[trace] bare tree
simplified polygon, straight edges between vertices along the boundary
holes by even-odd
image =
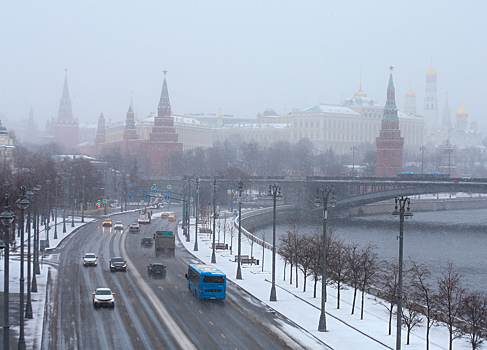
[[[312,237],[308,235],[301,235],[299,240],[300,242],[297,248],[296,260],[296,264],[303,273],[303,292],[306,292],[307,282],[306,284],[307,278],[312,272],[311,268],[313,261],[313,256],[315,252],[313,248],[314,244]]]
[[[379,262],[377,253],[375,252],[376,246],[369,244],[362,250],[361,254],[360,259],[362,263],[362,276],[361,287],[362,291],[361,300],[361,319],[365,318],[364,317],[364,307],[365,293],[367,289],[373,282],[378,272],[378,266]]]
[[[461,275],[453,270],[453,265],[450,261],[437,279],[438,285],[438,292],[435,296],[436,305],[439,312],[438,318],[449,331],[449,350],[452,350],[452,341],[462,336],[462,331],[455,326],[462,313],[462,301],[464,293],[461,283]]]
[[[252,226],[251,231],[249,236],[247,236],[247,239],[250,245],[251,250],[250,251],[250,262],[251,260],[250,264],[253,265],[253,257],[254,259],[253,253],[253,249],[255,241],[254,239],[253,232],[255,232],[254,226]]]
[[[295,279],[296,289],[299,285],[298,280],[298,264],[295,262],[299,259],[297,257],[300,247],[300,239],[302,230],[300,224],[296,218],[290,218],[289,221],[286,239],[286,244],[288,248],[292,253],[291,258],[292,256],[291,265],[291,284],[292,282],[292,268],[294,263],[296,277]]]
[[[337,309],[340,309],[341,291],[346,289],[346,282],[348,278],[347,273],[348,269],[347,260],[347,249],[345,245],[343,240],[334,239],[331,246],[330,252],[327,256],[327,274],[331,281],[336,285],[337,291]]]
[[[480,349],[483,343],[482,330],[487,327],[487,299],[485,294],[480,292],[471,292],[462,299],[462,310],[463,318],[467,325],[464,332],[466,334],[468,341],[471,345],[473,350]]]
[[[409,282],[412,288],[411,293],[411,298],[415,300],[420,305],[422,305],[424,314],[426,319],[426,350],[429,350],[429,346],[430,328],[434,325],[435,321],[433,312],[434,308],[434,292],[431,281],[431,273],[427,267],[423,264],[418,264],[411,260],[410,278]]]
[[[291,233],[287,232],[286,236],[282,236],[279,238],[281,243],[280,246],[280,252],[279,256],[284,260],[284,282],[285,280],[285,272],[288,262],[290,265],[290,284],[292,284],[292,273],[294,258],[294,254],[293,250],[291,246],[291,241],[290,234]]]
[[[348,279],[347,281],[354,290],[353,295],[353,299],[352,303],[351,314],[354,314],[356,299],[357,291],[361,285],[363,273],[363,268],[360,253],[358,249],[358,244],[352,244],[347,247],[347,257],[348,274],[347,272]]]
[[[378,284],[380,288],[378,303],[384,306],[387,310],[389,315],[388,330],[388,335],[391,335],[392,331],[392,317],[394,313],[394,308],[397,302],[397,293],[399,270],[397,263],[394,261],[387,261],[389,262],[384,262],[378,276]]]
[[[414,287],[409,284],[405,284],[403,290],[403,308],[401,314],[402,324],[406,327],[407,331],[407,337],[406,344],[409,345],[410,341],[410,334],[413,328],[420,326],[423,321],[424,317],[420,306],[414,299],[413,295],[413,291]]]

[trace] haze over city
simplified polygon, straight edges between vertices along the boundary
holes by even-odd
[[[31,107],[40,130],[44,130],[46,120],[57,116],[66,68],[74,116],[82,123],[95,123],[101,112],[113,121],[123,121],[132,98],[137,119],[157,111],[163,76],[162,71],[166,68],[173,114],[221,112],[247,118],[272,107],[280,114],[287,114],[294,108],[304,108],[320,103],[337,104],[356,93],[361,82],[363,92],[383,105],[386,99],[389,66],[393,65],[397,104],[400,110],[404,107],[404,94],[411,88],[416,93],[418,113],[422,114],[426,72],[432,63],[438,75],[438,110],[444,107],[446,92],[453,114],[464,101],[471,122],[475,118],[484,134],[487,127],[482,106],[487,72],[485,66],[486,50],[478,39],[487,27],[482,17],[487,9],[484,2],[412,1],[396,4],[386,1],[353,1],[345,3],[328,1],[306,1],[297,3],[289,1],[201,2],[194,1],[168,2],[147,1],[142,3],[113,1],[73,3],[46,1],[25,3],[8,2],[4,4],[0,18],[0,34],[2,44],[0,90],[0,115],[7,128],[21,119],[27,120]]]

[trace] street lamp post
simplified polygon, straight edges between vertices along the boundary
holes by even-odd
[[[215,243],[216,229],[216,192],[217,186],[216,179],[214,179],[213,186],[213,237],[212,252],[211,263],[216,263]]]
[[[395,197],[395,208],[392,214],[396,219],[399,215],[400,222],[399,235],[399,264],[398,279],[397,312],[397,319],[396,342],[396,350],[401,350],[401,339],[402,305],[402,297],[403,275],[403,227],[405,218],[410,218],[414,215],[410,210],[410,197]]]
[[[242,279],[241,266],[241,214],[242,198],[241,200],[243,189],[243,185],[242,181],[239,181],[238,187],[239,197],[239,218],[238,237],[238,241],[237,270],[236,279]]]
[[[67,176],[65,181],[63,183],[63,193],[64,197],[63,214],[63,233],[65,233],[67,232],[66,227],[66,220],[67,212],[66,214],[68,202],[69,182],[69,176]]]
[[[57,195],[59,178],[56,177],[55,180],[55,217],[55,222],[54,235],[54,239],[58,239],[57,232],[57,212],[58,206]]]
[[[45,247],[48,248],[50,247],[49,240],[50,221],[50,205],[49,201],[50,191],[49,192],[50,186],[49,188],[51,181],[49,180],[50,179],[46,180],[47,188],[47,221],[46,238]]]
[[[190,242],[190,220],[191,204],[190,200],[191,194],[191,180],[188,176],[188,193],[187,200],[186,217],[186,221],[188,226],[186,240],[188,242]]]
[[[74,220],[74,210],[75,194],[75,178],[74,174],[72,178],[73,186],[73,191],[72,208],[72,220],[71,227],[75,227]],[[106,209],[106,204],[105,207]]]
[[[424,152],[426,149],[426,147],[425,146],[421,146],[420,148],[422,155],[422,160],[421,165],[422,163],[421,170],[422,170],[421,173],[424,174]]]
[[[31,262],[31,208],[29,204],[28,210],[27,225],[28,233],[27,231],[28,237],[28,242],[27,265],[27,300],[26,304],[25,317],[29,319],[33,318],[31,298],[31,278],[32,272],[31,274],[32,269]],[[30,203],[34,196],[34,192],[30,189],[30,185],[26,192],[26,196]]]
[[[199,198],[199,187],[200,181],[199,177],[196,177],[195,184],[196,182],[196,194],[197,198],[196,209],[195,217],[196,215],[195,222],[195,236],[194,251],[198,251],[198,222]]]
[[[318,188],[316,191],[316,198],[314,202],[317,207],[323,202],[323,242],[322,253],[323,257],[322,268],[322,283],[321,290],[322,294],[321,299],[321,310],[318,328],[318,331],[323,332],[327,332],[326,313],[326,275],[327,277],[326,263],[327,259],[326,254],[326,229],[328,210],[327,212],[328,203],[328,199],[331,192],[332,197],[329,203],[332,208],[336,205],[335,194],[334,189],[326,189]]]
[[[21,252],[20,262],[21,260],[20,269],[20,327],[18,347],[19,350],[25,350],[26,346],[25,344],[24,329],[24,270],[24,229],[25,225],[24,220],[24,210],[28,208],[30,203],[26,196],[26,190],[24,186],[20,186],[20,191],[21,197],[15,202],[20,210],[20,220],[19,222],[21,235],[20,237],[21,243],[20,254]]]
[[[272,261],[272,284],[270,297],[270,301],[277,301],[277,298],[275,284],[275,279],[276,257],[276,201],[277,197],[281,197],[282,196],[280,191],[281,189],[279,185],[275,184],[273,185],[269,185],[269,191],[268,195],[273,197],[273,238]]]
[[[37,292],[37,287],[36,274],[40,274],[39,257],[39,240],[40,236],[39,229],[39,193],[41,189],[41,185],[37,183],[33,189],[35,196],[35,219],[34,246],[34,267],[35,273],[33,274],[32,287],[32,292]]]
[[[10,239],[9,230],[12,222],[14,218],[14,214],[10,211],[9,200],[9,194],[5,194],[6,204],[3,211],[0,215],[0,219],[4,227],[4,242],[2,242],[5,250],[4,263],[4,315],[3,338],[3,349],[9,349],[10,342],[9,337],[9,331],[10,326],[9,321],[9,257]]]
[[[356,150],[357,152],[357,146],[353,146],[351,147],[352,153],[352,177],[356,176],[355,175],[354,164],[355,166],[354,155]]]
[[[83,175],[82,178],[82,204],[81,202],[82,210],[82,217],[81,222],[84,223],[84,209],[85,205],[84,196],[85,195],[84,190],[85,175]],[[123,197],[121,201],[122,213],[123,211]]]

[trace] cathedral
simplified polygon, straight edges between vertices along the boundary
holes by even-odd
[[[426,73],[426,84],[423,108],[423,115],[425,123],[425,146],[433,148],[439,146],[444,146],[448,140],[451,147],[467,148],[468,147],[483,147],[482,139],[482,135],[478,130],[478,125],[474,117],[469,126],[468,113],[463,102],[456,112],[454,122],[451,118],[451,112],[448,100],[448,94],[446,95],[444,107],[440,119],[439,112],[439,105],[437,93],[437,73],[433,68],[432,62],[430,68]],[[405,95],[405,105],[404,112],[411,115],[416,115],[416,108],[415,103],[416,95],[411,89]]]

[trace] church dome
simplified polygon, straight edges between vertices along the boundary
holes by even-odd
[[[8,135],[8,133],[7,128],[3,125],[1,124],[1,120],[0,122],[0,135]]]
[[[456,115],[457,118],[460,119],[464,119],[468,118],[468,112],[465,108],[462,101],[462,103],[461,107],[457,110]]]
[[[411,89],[411,87],[407,93],[406,91],[405,97],[416,97],[416,95]]]
[[[427,78],[429,76],[435,76],[435,77],[437,76],[437,72],[432,68],[432,65],[429,70],[426,73]]]

